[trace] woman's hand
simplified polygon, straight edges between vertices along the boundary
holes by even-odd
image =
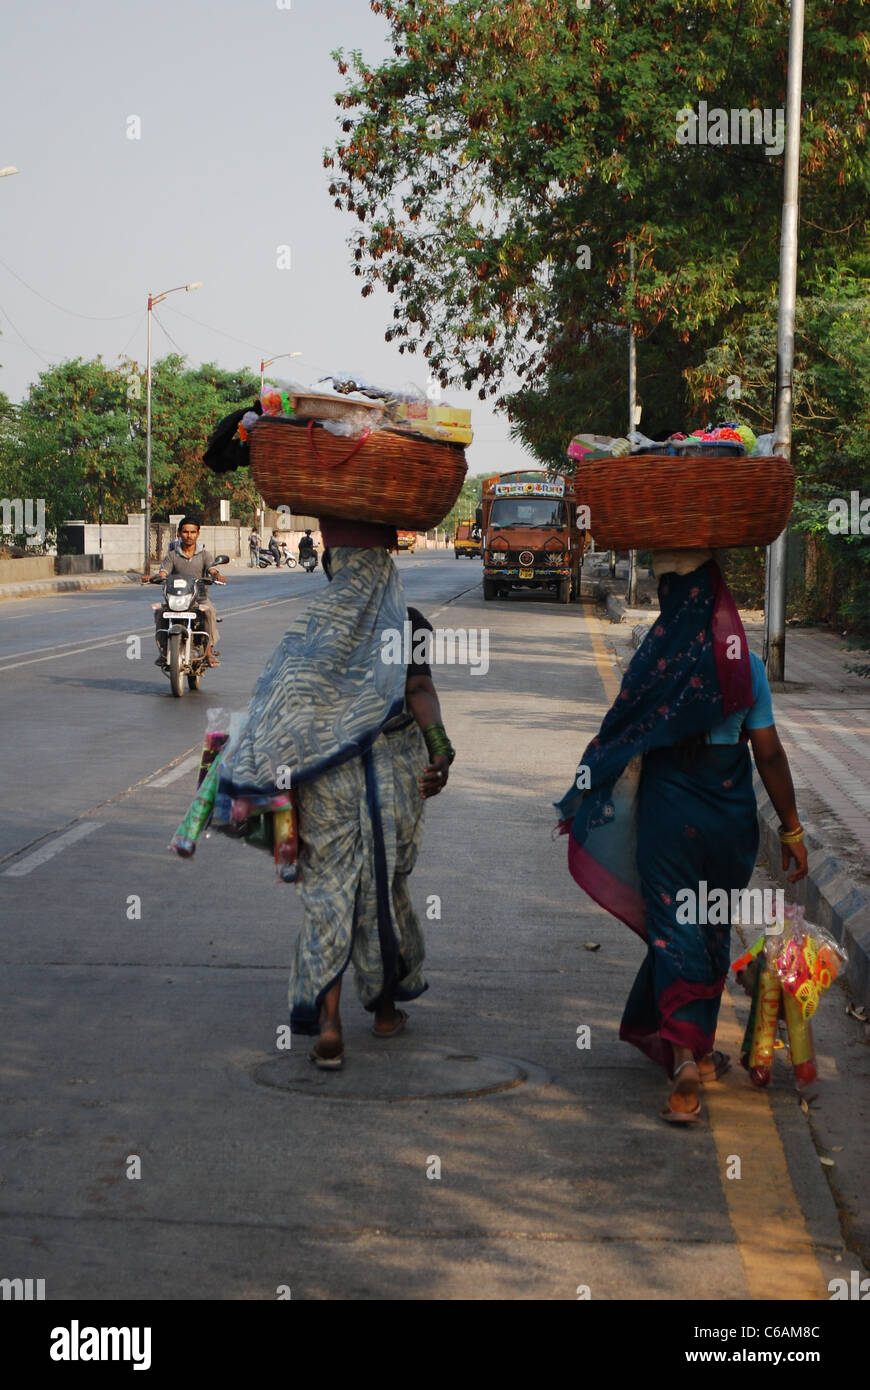
[[[784,872],[789,867],[790,861],[794,859],[796,866],[796,870],[787,876],[789,882],[793,883],[807,876],[808,870],[808,862],[807,851],[804,841],[800,840],[789,844],[782,844],[782,868]]]
[[[450,761],[446,755],[436,755],[421,774],[418,783],[422,798],[426,799],[439,793],[447,783],[450,764]]]

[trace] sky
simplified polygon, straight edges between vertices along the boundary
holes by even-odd
[[[300,359],[276,362],[270,373],[310,384],[326,373],[348,371],[393,388],[427,384],[423,358],[403,356],[383,336],[392,319],[392,298],[380,287],[363,300],[346,243],[357,219],[334,208],[321,158],[338,134],[340,78],[331,51],[361,49],[370,63],[389,55],[386,21],[363,0],[82,0],[73,5],[52,0],[4,0],[0,102],[0,166],[15,165],[20,173],[0,180],[0,389],[18,402],[43,368],[69,358],[101,356],[110,365],[126,354],[144,365],[147,295],[198,280],[202,289],[174,294],[154,311],[153,356],[179,350],[191,363],[258,369],[260,358],[298,351]],[[533,457],[509,439],[507,421],[475,395],[450,387],[442,399],[471,409],[475,440],[467,453],[470,474],[536,465]],[[279,247],[289,247],[290,268],[279,268]]]

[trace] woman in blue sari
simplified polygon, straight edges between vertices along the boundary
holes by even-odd
[[[665,1068],[674,1085],[661,1117],[675,1123],[693,1122],[700,1116],[699,1084],[718,1079],[731,1063],[714,1045],[719,1006],[729,963],[732,895],[749,884],[759,844],[749,744],[761,778],[780,817],[784,869],[795,860],[790,882],[806,875],[806,856],[787,759],[776,732],[764,666],[749,650],[742,622],[716,563],[703,552],[676,552],[656,564],[661,614],[625,672],[619,695],[581,759],[575,786],[558,805],[563,833],[569,834],[569,868],[581,888],[640,935],[648,947],[624,1011],[619,1035]]]

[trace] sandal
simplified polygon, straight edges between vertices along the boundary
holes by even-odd
[[[710,1055],[713,1063],[713,1067],[702,1067],[698,1064],[699,1077],[703,1084],[708,1084],[713,1081],[720,1079],[731,1067],[731,1057],[718,1050],[714,1050]]]
[[[697,1099],[695,1107],[690,1110],[677,1110],[672,1107],[670,1102],[673,1095],[691,1095],[695,1089],[688,1077],[684,1083],[679,1083],[677,1079],[682,1071],[689,1066],[694,1066],[697,1074],[699,1068],[693,1059],[687,1059],[674,1070],[672,1079],[676,1084],[664,1108],[659,1112],[660,1118],[669,1123],[682,1124],[691,1124],[697,1122],[701,1113],[701,1099]]]
[[[328,1053],[320,1050],[323,1045],[319,1042],[313,1047],[309,1054],[309,1060],[321,1069],[337,1070],[342,1067],[344,1059],[344,1051],[343,1044],[339,1040],[337,1052]]]
[[[373,1023],[372,1032],[375,1037],[382,1038],[387,1038],[394,1037],[404,1029],[409,1019],[409,1015],[404,1010],[397,1010],[397,1018],[394,1024],[388,1029],[378,1029]]]
[[[211,669],[220,665],[220,659],[215,654],[211,654],[206,658],[207,664]]]

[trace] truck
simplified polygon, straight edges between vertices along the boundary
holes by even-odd
[[[469,558],[479,558],[481,553],[481,543],[480,530],[474,518],[469,518],[456,521],[454,536],[454,554],[456,559],[465,556]]]
[[[404,530],[397,530],[398,547],[399,551],[406,550],[413,554],[417,537],[416,531]]]
[[[481,513],[483,544],[483,594],[485,601],[505,597],[513,590],[532,589],[555,593],[560,603],[580,600],[580,577],[587,532],[578,525],[578,510],[569,484],[562,475],[536,470],[522,470],[490,476],[483,481],[481,492]]]

